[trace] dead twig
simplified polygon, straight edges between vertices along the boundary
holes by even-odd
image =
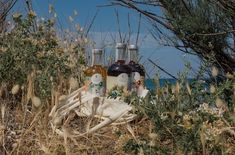
[[[136,46],[138,43],[140,30],[141,18],[141,14],[139,14],[139,17],[138,28],[136,40]]]
[[[168,72],[164,69],[158,65],[150,59],[147,60],[153,64],[153,65],[157,67],[162,71],[174,79],[178,80],[178,78],[177,78],[173,75]]]
[[[118,11],[116,9],[115,12],[117,20],[118,29],[120,41],[121,43],[123,41],[122,38],[120,26],[119,15]]]

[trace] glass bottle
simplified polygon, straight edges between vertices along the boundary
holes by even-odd
[[[107,76],[106,70],[103,66],[103,50],[101,49],[93,49],[92,52],[92,62],[91,67],[90,67],[84,71],[86,77],[85,80],[85,85],[86,91],[90,92],[92,94],[99,96],[104,96],[105,94],[105,93],[106,76]]]
[[[108,69],[107,74],[107,91],[109,91],[114,87],[116,86],[121,87],[126,90],[130,90],[130,84],[131,70],[128,66],[126,63],[125,65],[126,59],[128,56],[126,49],[126,44],[122,43],[117,43],[116,46],[116,52],[115,63],[111,65]]]
[[[129,62],[128,66],[130,67],[132,71],[131,78],[131,90],[137,92],[138,95],[140,95],[142,90],[144,89],[145,85],[144,86],[145,76],[145,70],[143,66],[143,65],[138,64],[138,47],[135,45],[132,44],[128,46]]]

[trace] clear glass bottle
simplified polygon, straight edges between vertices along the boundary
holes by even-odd
[[[92,62],[91,67],[90,67],[84,71],[86,77],[85,82],[85,86],[87,91],[95,95],[100,96],[104,96],[105,94],[106,89],[105,89],[107,73],[105,68],[103,66],[103,49],[93,49],[92,52]]]
[[[122,43],[117,43],[116,46],[116,54],[115,63],[111,65],[108,69],[107,74],[107,91],[111,90],[113,87],[117,86],[122,87],[126,90],[130,90],[130,85],[131,71],[130,67],[126,64],[126,59],[128,56],[128,54],[126,50],[126,44]]]
[[[131,80],[131,90],[137,92],[140,96],[141,91],[144,89],[145,85],[144,86],[145,76],[145,70],[143,66],[143,65],[138,64],[138,47],[135,45],[132,44],[128,46],[129,62],[128,66],[130,67],[132,71]]]

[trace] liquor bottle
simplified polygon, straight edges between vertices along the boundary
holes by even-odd
[[[145,86],[144,87],[145,74],[145,70],[143,66],[139,64],[138,63],[138,47],[136,45],[132,45],[132,44],[128,46],[129,62],[128,66],[130,67],[132,71],[131,80],[131,90],[137,92],[138,95],[140,95]]]
[[[86,77],[85,79],[85,83],[86,91],[87,91],[94,95],[100,96],[104,96],[105,94],[105,90],[106,78],[107,74],[106,70],[103,66],[103,50],[101,49],[93,49],[92,52],[92,62],[91,67],[90,67],[84,71]]]
[[[117,43],[116,46],[116,54],[115,63],[111,65],[108,69],[107,74],[107,91],[109,91],[116,86],[121,87],[123,87],[124,90],[130,90],[130,86],[131,70],[127,64],[124,63],[126,63],[126,59],[128,56],[128,54],[126,48],[126,44],[122,43]]]

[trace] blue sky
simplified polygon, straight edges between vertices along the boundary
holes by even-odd
[[[38,17],[49,18],[54,15],[49,14],[49,5],[53,6],[57,15],[58,20],[62,29],[73,29],[73,23],[78,23],[82,26],[84,26],[92,21],[91,20],[98,10],[98,14],[95,20],[94,24],[91,29],[90,37],[98,44],[100,44],[100,40],[106,36],[106,40],[108,43],[111,39],[110,34],[117,34],[118,29],[115,11],[116,9],[119,13],[120,23],[120,28],[123,34],[128,33],[128,13],[130,17],[131,30],[133,33],[132,37],[132,41],[135,42],[135,35],[138,29],[138,25],[139,15],[135,12],[122,7],[98,7],[109,3],[111,1],[105,0],[33,0],[33,7]],[[146,20],[142,19],[140,33],[139,45],[140,47],[140,56],[142,56],[141,62],[144,63],[146,69],[150,76],[153,77],[157,71],[147,60],[147,58],[151,58],[153,60],[159,65],[174,75],[177,75],[178,71],[183,71],[184,67],[184,60],[191,62],[193,67],[196,69],[199,64],[199,60],[193,56],[185,55],[184,53],[180,52],[173,48],[161,46],[157,41],[152,38],[148,31],[149,27],[151,29]],[[15,11],[21,12],[26,10],[24,0],[19,0],[14,8],[14,12]],[[69,16],[72,16],[74,20],[72,24],[69,20]],[[164,73],[160,72],[161,77],[167,77]],[[74,9],[79,14],[74,17]],[[160,13],[160,9],[156,11]]]

